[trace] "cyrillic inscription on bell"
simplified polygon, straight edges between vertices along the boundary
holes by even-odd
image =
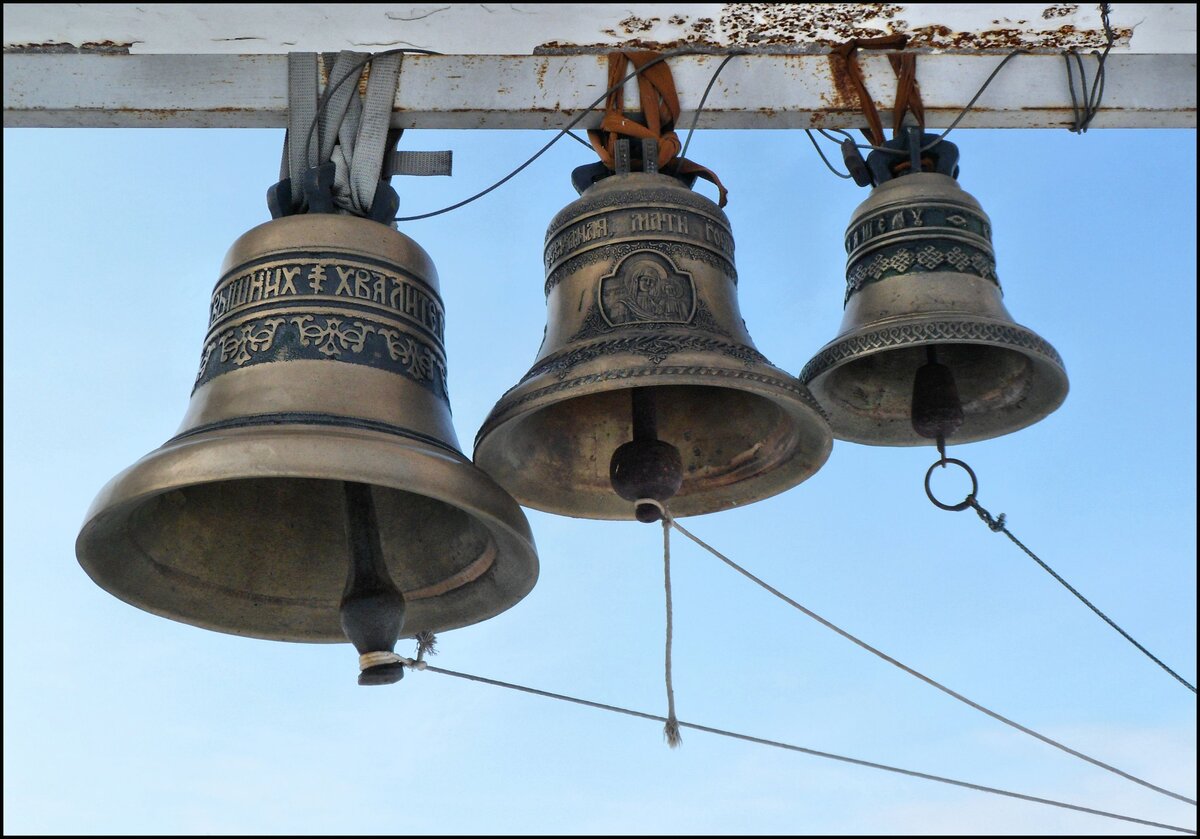
[[[515,501],[461,453],[450,419],[443,335],[444,313],[433,263],[416,242],[383,224],[347,215],[307,214],[283,217],[250,230],[231,247],[212,297],[210,322],[189,407],[177,436],[108,483],[95,500],[76,544],[80,563],[100,586],[135,606],[163,616],[223,632],[289,641],[346,641],[338,612],[345,595],[351,611],[369,608],[375,593],[395,586],[392,628],[403,618],[402,635],[463,626],[495,615],[522,599],[537,579],[537,559],[527,521]],[[360,569],[347,575],[354,554]]]
[[[1015,323],[1003,304],[991,239],[991,222],[977,201],[955,181],[957,150],[944,140],[924,154],[926,163],[943,155],[938,170],[904,173],[880,183],[854,213],[844,240],[847,253],[845,313],[838,336],[818,352],[799,374],[826,411],[836,438],[873,445],[922,445],[942,434],[948,443],[964,443],[999,436],[1033,424],[1055,410],[1064,400],[1069,386],[1062,361],[1052,346],[1032,330]],[[877,175],[881,170],[884,152],[874,151],[868,161]],[[928,147],[932,135],[924,135],[921,142]]]
[[[589,518],[630,519],[635,507],[615,491],[610,472],[615,451],[635,438],[635,391],[652,390],[639,404],[647,452],[660,451],[655,439],[678,449],[682,480],[670,502],[674,515],[698,515],[744,504],[781,492],[813,474],[827,459],[832,441],[819,407],[799,381],[774,366],[755,348],[739,312],[733,238],[726,215],[712,202],[669,175],[634,172],[603,177],[557,215],[548,228],[545,249],[547,330],[534,364],[518,384],[501,398],[477,435],[475,461],[525,505],[560,514]]]

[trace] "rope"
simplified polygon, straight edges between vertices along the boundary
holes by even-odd
[[[689,722],[678,721],[679,727],[809,755],[988,793],[1104,817],[1195,835],[1192,829],[1151,821],[1049,799],[968,782],[812,749],[782,742]],[[426,665],[425,671],[504,688],[657,722],[668,722],[667,718],[643,712],[516,684]]]
[[[1085,605],[1150,659],[1195,694],[1196,688],[1158,658],[1151,653],[1057,573],[1011,533],[1006,526],[1004,513],[995,518],[971,496],[968,500],[969,504],[993,532],[1002,532],[1019,548]]]
[[[1069,754],[1138,784],[1175,799],[1194,805],[1195,800],[1155,785],[1097,759],[1084,754],[1018,723],[973,701],[899,661],[856,637],[813,612],[754,575],[682,527],[672,516],[670,525],[738,572],[788,604],[850,641],[904,671],[971,707],[1017,730]]]
[[[676,748],[681,744],[682,740],[676,715],[672,679],[672,668],[671,661],[673,628],[672,615],[672,599],[670,573],[670,521],[665,515],[662,520],[664,552],[664,582],[666,601],[665,679],[668,708],[668,714],[664,729],[664,736],[669,747]]]

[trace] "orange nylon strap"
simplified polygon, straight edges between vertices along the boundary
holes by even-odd
[[[590,130],[588,134],[594,148],[606,166],[613,168],[617,140],[622,136],[659,141],[658,165],[660,169],[679,153],[681,144],[673,128],[680,111],[678,98],[669,67],[661,61],[644,70],[641,69],[660,56],[657,52],[611,52],[608,57],[608,86],[615,89],[610,92],[606,102],[606,113],[599,130]],[[638,70],[642,70],[637,77],[641,104],[647,125],[640,125],[623,114],[624,90],[618,86],[626,74],[629,62]]]
[[[847,75],[859,99],[861,109],[868,123],[872,145],[882,145],[886,139],[883,132],[882,122],[872,98],[866,89],[855,53],[860,49],[902,49],[907,45],[908,35],[898,33],[893,35],[868,39],[852,39],[831,51],[844,62]],[[893,111],[893,132],[901,131],[905,112],[911,112],[920,126],[924,128],[924,109],[916,79],[916,54],[888,55],[892,67],[898,78],[896,102]]]
[[[716,184],[720,194],[719,207],[727,204],[727,191],[714,172],[707,168],[677,156],[681,150],[681,144],[674,127],[681,108],[669,65],[664,61],[650,64],[661,57],[659,53],[646,51],[617,51],[608,54],[608,85],[610,92],[606,101],[606,111],[599,129],[588,131],[589,140],[604,165],[611,169],[615,168],[616,143],[622,136],[638,139],[655,139],[658,146],[658,169],[681,175],[695,175]],[[639,72],[637,78],[641,105],[646,125],[631,120],[623,114],[624,97],[621,82],[625,78],[629,63]]]

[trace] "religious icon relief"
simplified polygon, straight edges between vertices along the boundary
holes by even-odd
[[[632,253],[621,260],[611,273],[601,278],[598,289],[599,304],[602,315],[610,326],[647,323],[690,323],[695,314],[696,304],[696,293],[691,275],[676,268],[671,259],[658,251],[640,250]]]

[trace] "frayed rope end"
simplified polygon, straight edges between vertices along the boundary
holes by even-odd
[[[682,742],[682,738],[678,722],[673,716],[670,716],[664,726],[663,733],[668,746],[673,749],[679,747]]]

